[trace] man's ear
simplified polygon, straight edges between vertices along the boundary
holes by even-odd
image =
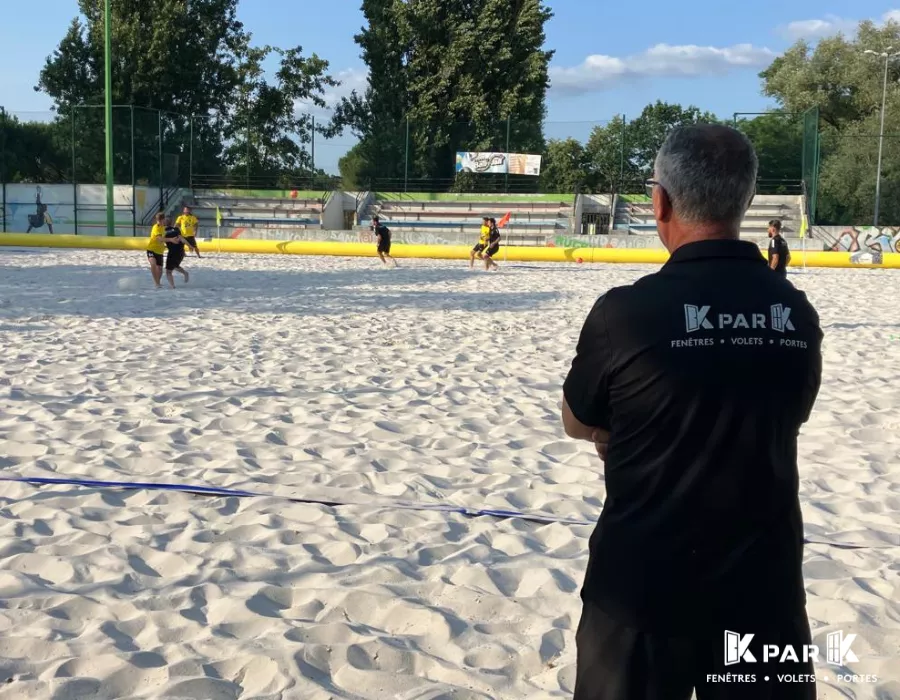
[[[655,218],[659,221],[667,222],[671,219],[672,213],[672,204],[668,192],[662,186],[658,185],[653,189],[653,205]]]

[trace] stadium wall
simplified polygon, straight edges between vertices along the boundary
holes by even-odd
[[[38,233],[50,233],[50,225],[54,234],[106,235],[106,190],[104,185],[62,185],[6,184],[5,189],[3,217],[5,231],[26,232],[30,226]],[[140,224],[146,214],[159,205],[160,191],[155,187],[134,187],[128,186],[114,186],[114,215],[116,227],[115,236],[145,236],[147,231]],[[44,216],[38,208],[38,198],[46,210]]]
[[[339,230],[344,228],[344,198],[342,192],[334,191],[327,195],[327,199],[322,212],[322,229]]]

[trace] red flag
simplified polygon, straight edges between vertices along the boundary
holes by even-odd
[[[507,212],[499,221],[497,224],[498,228],[502,228],[506,226],[507,223],[509,223],[511,216],[511,212]]]

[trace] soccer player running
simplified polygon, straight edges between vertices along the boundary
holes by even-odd
[[[185,257],[185,245],[187,241],[181,234],[180,229],[171,226],[171,221],[167,221],[167,225],[165,231],[165,244],[168,249],[165,262],[165,273],[168,281],[171,288],[175,289],[174,276],[173,272],[178,271],[184,278],[185,285],[189,282],[189,273],[180,266]]]
[[[493,259],[500,249],[501,234],[495,218],[489,218],[489,230],[490,228],[488,243],[483,255],[486,270],[499,269],[499,267]]]
[[[781,234],[782,224],[781,220],[771,220],[768,225],[768,233],[770,240],[768,248],[768,262],[771,269],[781,276],[786,277],[787,271],[787,267],[791,259],[789,247],[786,241]]]
[[[163,257],[166,252],[166,221],[164,213],[160,212],[155,215],[155,222],[151,228],[149,240],[147,244],[146,253],[155,287],[160,289],[164,261]]]
[[[805,296],[784,277],[772,274],[757,244],[740,240],[740,227],[756,189],[758,159],[746,135],[719,125],[693,125],[672,131],[656,156],[654,180],[648,182],[660,239],[671,255],[660,270],[630,285],[611,289],[598,299],[583,325],[572,365],[563,388],[562,420],[567,436],[592,442],[604,463],[606,498],[591,543],[582,592],[583,613],[576,634],[577,657],[574,700],[690,700],[694,689],[701,700],[815,700],[816,685],[803,575],[804,530],[799,498],[798,433],[813,409],[822,378],[822,335],[818,315]],[[793,653],[763,654],[773,646]]]
[[[192,214],[192,210],[189,206],[185,206],[182,213],[176,220],[175,225],[181,232],[181,234],[189,248],[195,253],[198,258],[201,257],[196,239],[196,234],[198,227],[198,218]]]
[[[382,224],[378,216],[373,216],[372,230],[375,234],[377,246],[377,253],[383,264],[387,265],[388,259],[393,263],[394,267],[398,267],[398,263],[390,256],[391,244],[391,233],[390,229]]]
[[[473,248],[470,253],[470,269],[474,269],[475,258],[477,257],[479,260],[483,260],[483,252],[488,247],[489,243],[491,229],[490,224],[490,217],[484,216],[482,222],[479,241]]]

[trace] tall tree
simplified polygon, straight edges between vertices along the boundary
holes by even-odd
[[[326,74],[328,63],[314,54],[309,58],[303,57],[301,47],[285,50],[269,47],[248,47],[243,52],[238,70],[240,78],[234,110],[224,132],[228,144],[225,150],[225,162],[235,171],[242,174],[255,184],[267,187],[312,174],[313,166],[309,146],[313,136],[312,120],[309,114],[298,111],[298,103],[308,101],[310,105],[323,108],[327,105],[322,96],[326,88],[336,86],[338,82]],[[274,83],[266,79],[263,64],[272,53],[280,57],[280,67],[276,73]]]
[[[803,139],[803,121],[797,116],[774,111],[751,119],[740,120],[737,126],[749,139],[754,146],[759,160],[759,168],[758,175],[761,191],[771,194],[792,192],[802,177]]]
[[[625,135],[626,151],[626,165],[625,182],[635,185],[652,176],[656,155],[671,130],[678,127],[701,123],[718,123],[717,117],[709,112],[703,112],[695,106],[689,106],[685,108],[680,105],[658,101],[647,106],[638,117],[628,124]]]
[[[544,50],[544,26],[552,12],[539,0],[421,0],[412,4],[387,0],[363,0],[362,9],[368,23],[355,38],[369,71],[369,86],[363,95],[353,94],[336,109],[333,124],[335,133],[349,127],[362,141],[357,155],[364,161],[363,176],[399,178],[408,172],[411,178],[452,178],[456,150],[505,150],[539,152],[543,144],[542,132],[549,65],[553,52]]]
[[[325,86],[335,84],[327,74],[328,64],[315,56],[304,60],[298,48],[282,52],[282,70],[297,70],[296,76],[279,74],[273,85],[251,71],[268,53],[252,46],[250,36],[236,17],[237,0],[118,0],[112,4],[113,102],[164,111],[160,118],[140,112],[135,115],[135,150],[139,161],[143,152],[158,160],[160,131],[166,157],[181,159],[185,171],[191,131],[190,115],[197,115],[193,122],[195,172],[219,173],[229,160],[224,156],[229,134],[237,133],[234,124],[253,104],[253,117],[274,122],[263,124],[266,158],[273,158],[272,146],[279,152],[276,159],[285,164],[298,161],[291,142],[308,138],[308,121],[287,114],[286,103],[299,100],[317,103]],[[44,66],[36,89],[51,96],[61,117],[70,118],[75,109],[81,170],[97,174],[102,172],[102,109],[86,107],[103,103],[104,88],[103,0],[78,0],[84,20],[73,20],[64,38]],[[130,169],[131,113],[117,109],[114,133],[117,177],[124,178]]]
[[[54,183],[71,181],[71,159],[64,144],[69,137],[56,123],[22,122],[16,117],[0,111],[0,182],[19,182]]]
[[[625,133],[627,125],[623,117],[617,116],[607,123],[596,127],[592,130],[586,148],[586,154],[589,164],[593,192],[607,192],[620,191],[621,184],[636,177],[624,169],[629,166],[625,147]]]
[[[584,147],[580,142],[572,138],[566,139],[552,139],[547,143],[540,178],[540,190],[549,193],[570,193],[590,191],[591,185],[591,175],[589,171],[589,159]]]
[[[900,47],[900,24],[890,21],[880,26],[867,21],[861,22],[855,35],[848,37],[841,35],[825,38],[813,47],[804,41],[797,42],[760,74],[764,94],[775,99],[779,106],[787,112],[802,112],[814,107],[819,109],[821,150],[817,219],[818,223],[857,224],[869,222],[873,213],[877,162],[877,150],[885,64],[883,58],[864,53],[869,50],[880,54],[890,47]],[[882,198],[883,223],[900,224],[900,208],[893,206],[900,188],[900,150],[895,146],[900,136],[900,123],[893,116],[900,107],[900,65],[894,60],[888,66],[886,125],[887,135],[883,165]]]

